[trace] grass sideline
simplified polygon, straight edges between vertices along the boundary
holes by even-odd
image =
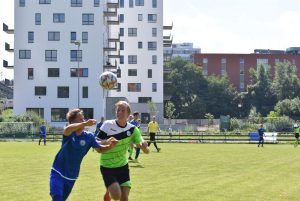
[[[152,144],[150,155],[141,154],[141,164],[130,163],[131,177],[134,186],[131,191],[130,200],[137,201],[181,201],[185,200],[194,201],[206,200],[217,201],[234,201],[241,200],[248,201],[263,201],[299,200],[298,191],[300,166],[299,159],[300,147],[294,149],[292,145],[266,145],[262,149],[253,144],[158,144],[163,150],[157,154]],[[0,142],[0,200],[7,201],[44,201],[51,200],[49,194],[49,174],[52,162],[60,146],[58,142],[50,143],[46,146],[38,146],[36,142]],[[98,153],[90,151],[83,161],[79,177],[68,200],[73,201],[90,201],[101,200],[105,190],[99,171],[99,158]]]

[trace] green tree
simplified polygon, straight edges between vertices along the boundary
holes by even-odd
[[[165,105],[165,115],[168,119],[169,121],[169,125],[171,125],[171,119],[175,117],[174,112],[175,114],[176,109],[174,104],[170,101],[168,101]]]
[[[156,116],[158,112],[158,110],[155,103],[153,101],[149,101],[147,102],[149,113],[150,111],[151,116]]]
[[[213,124],[214,115],[213,115],[210,113],[206,113],[204,117],[206,117],[204,118],[208,120],[207,121],[208,127]]]
[[[300,115],[300,101],[299,97],[297,97],[293,99],[287,99],[280,101],[276,104],[275,108],[274,108],[277,114],[278,113],[280,115],[285,115],[291,117],[299,117]]]

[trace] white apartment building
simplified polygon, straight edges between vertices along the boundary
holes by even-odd
[[[14,1],[8,1],[0,0],[0,20],[1,24],[3,27],[1,31],[0,32],[0,60],[1,64],[0,69],[0,81],[4,80],[5,78],[8,79],[13,79],[13,68],[14,56],[13,52],[14,44],[14,29],[13,31],[14,23],[14,12],[13,14],[14,6]]]
[[[164,50],[164,55],[172,55],[172,58],[179,57],[180,57],[185,60],[189,61],[193,61],[192,60],[191,56],[194,54],[200,54],[201,52],[201,48],[195,48],[193,47],[193,43],[185,42],[187,43],[175,43],[170,47],[165,47]]]
[[[148,123],[151,119],[151,115],[155,115],[158,122],[163,122],[163,116],[163,46],[163,0],[119,0],[119,7],[118,11],[120,24],[112,32],[120,34],[120,56],[118,68],[119,68],[118,89],[110,92],[109,97],[125,97],[131,105],[133,111],[139,111],[142,123]],[[155,103],[157,110],[157,114],[151,114],[147,102],[149,101]]]
[[[113,3],[113,0],[34,0],[15,0],[15,43],[14,48],[15,52],[14,63],[14,114],[19,115],[29,110],[35,111],[53,126],[60,127],[66,123],[66,114],[68,110],[79,107],[84,111],[86,118],[94,118],[98,119],[105,114],[105,102],[103,89],[99,86],[98,79],[99,75],[103,72],[105,65],[105,47],[110,46],[108,42],[108,36],[109,16],[117,16],[116,12],[107,12],[110,10],[117,10],[118,3]]]

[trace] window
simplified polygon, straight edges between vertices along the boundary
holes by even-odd
[[[39,4],[51,4],[51,0],[39,0]]]
[[[60,41],[60,32],[48,32],[48,41]]]
[[[82,32],[82,43],[88,43],[88,32]]]
[[[124,42],[120,42],[120,50],[124,50]]]
[[[268,61],[268,59],[260,58],[262,59],[257,59],[257,67],[261,65],[265,68],[266,72],[269,68]]]
[[[129,0],[129,7],[132,8],[133,8],[133,0]]]
[[[128,55],[128,64],[137,64],[137,55]]]
[[[152,78],[152,69],[148,69],[148,78]]]
[[[71,50],[70,53],[70,57],[71,61],[82,61],[82,50]]]
[[[87,120],[88,119],[94,119],[93,108],[81,108],[82,112],[83,110],[84,116]]]
[[[244,91],[244,74],[240,74],[240,91]]]
[[[41,13],[35,13],[35,25],[41,25]]]
[[[143,19],[143,14],[138,14],[138,21],[142,21]]]
[[[116,72],[117,75],[117,78],[120,78],[121,76],[121,70],[118,66],[117,70],[117,74]]]
[[[128,28],[128,35],[129,37],[133,37],[137,36],[137,28]]]
[[[48,68],[48,77],[59,77],[59,68]]]
[[[69,108],[51,108],[51,121],[54,122],[65,122],[67,121],[66,116],[67,111],[68,113]]]
[[[33,80],[34,78],[34,69],[32,68],[28,68],[28,80]]]
[[[44,118],[44,108],[26,108],[26,111],[31,111],[37,114],[41,117]],[[40,96],[39,98],[41,98]]]
[[[124,36],[124,28],[120,28],[119,36],[120,34],[120,36]]]
[[[119,92],[121,92],[121,83],[117,83],[117,87],[116,91]]]
[[[45,50],[45,61],[57,61],[57,50]]]
[[[148,42],[148,50],[156,50],[157,48],[157,42]]]
[[[100,0],[94,0],[94,7],[99,7],[100,5]]]
[[[144,6],[144,0],[135,0],[135,6]]]
[[[19,50],[19,59],[31,59],[31,50]]]
[[[157,55],[152,55],[152,64],[157,64]]]
[[[124,8],[124,0],[120,0],[120,8]]]
[[[94,25],[94,14],[82,14],[82,25]]]
[[[45,96],[46,94],[46,86],[36,86],[35,89],[35,96]]]
[[[157,35],[157,28],[152,28],[152,37],[156,37]]]
[[[120,55],[120,64],[124,64],[124,56],[122,55]]]
[[[128,92],[141,92],[141,83],[128,83]]]
[[[19,0],[19,7],[25,7],[25,0]]]
[[[203,58],[203,75],[206,75],[204,76],[208,75],[208,59],[207,58]]]
[[[120,14],[119,17],[119,22],[122,23],[124,22],[124,14]]]
[[[157,8],[157,0],[152,0],[152,8]]]
[[[34,32],[28,32],[28,43],[34,43]]]
[[[56,23],[64,23],[65,21],[65,14],[63,13],[54,13],[53,16],[53,22]]]
[[[222,58],[221,61],[221,75],[223,76],[227,75],[227,70],[226,69],[227,63],[226,58]]]
[[[152,92],[157,92],[157,83],[152,83]]]
[[[70,76],[73,77],[79,77],[77,76],[82,77],[88,77],[88,68],[79,68],[79,71],[78,68],[71,68],[70,71]],[[77,73],[78,71],[78,75]]]
[[[75,42],[76,40],[76,32],[71,32],[71,42]]]
[[[148,14],[148,22],[151,23],[156,23],[157,21],[157,15],[155,14]]]
[[[58,89],[57,92],[57,98],[69,98],[69,87],[67,86],[60,86],[56,89]]]
[[[82,89],[82,98],[88,98],[88,87],[87,86],[83,86]]]
[[[137,69],[128,69],[128,76],[137,76]]]
[[[71,7],[82,7],[82,0],[71,0]]]
[[[147,103],[152,101],[152,98],[150,97],[138,97],[138,103]]]
[[[138,48],[141,49],[142,49],[143,45],[143,44],[140,40],[138,43]]]
[[[240,61],[240,74],[244,74],[244,59],[241,58]]]

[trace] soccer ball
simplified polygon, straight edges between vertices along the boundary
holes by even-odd
[[[107,71],[105,72],[104,72],[100,75],[99,79],[99,83],[101,87],[107,90],[111,90],[112,89],[116,86],[117,82],[117,78],[115,74],[111,72]]]

